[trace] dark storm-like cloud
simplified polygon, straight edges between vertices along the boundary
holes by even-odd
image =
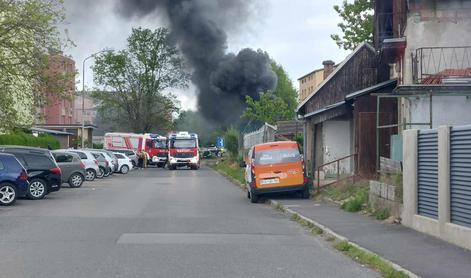
[[[171,31],[172,37],[193,69],[192,81],[198,87],[198,107],[202,114],[207,118],[219,123],[226,124],[237,122],[245,106],[245,97],[249,96],[258,99],[260,92],[274,88],[276,84],[276,74],[271,70],[270,59],[266,53],[249,49],[243,49],[237,54],[227,53],[227,29],[236,29],[251,15],[254,1],[250,0],[120,0],[116,8],[123,16],[130,17],[151,15],[157,13],[166,15]]]

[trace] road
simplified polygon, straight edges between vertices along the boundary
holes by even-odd
[[[68,278],[79,277],[245,277],[378,277],[377,273],[359,265],[332,248],[328,243],[319,238],[309,235],[306,231],[277,211],[264,204],[250,204],[242,191],[218,174],[209,169],[173,171],[151,168],[88,183],[78,189],[63,188],[60,192],[54,193],[39,201],[19,200],[14,207],[0,207],[0,277]]]

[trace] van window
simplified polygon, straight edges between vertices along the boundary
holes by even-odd
[[[284,149],[275,149],[271,150],[255,151],[255,162],[254,160],[255,165],[265,165],[283,163],[288,163],[297,162],[301,161],[301,157],[298,148],[286,148]]]

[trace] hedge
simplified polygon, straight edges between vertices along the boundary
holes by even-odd
[[[49,135],[44,135],[42,134],[36,137],[31,134],[27,134],[23,132],[15,132],[12,133],[0,135],[0,145],[15,145],[26,146],[46,148],[50,147],[53,149],[60,149],[60,142],[55,138]]]

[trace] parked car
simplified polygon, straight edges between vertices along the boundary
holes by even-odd
[[[122,174],[126,174],[130,171],[129,170],[133,168],[132,161],[129,157],[122,153],[114,153],[118,160],[118,171],[122,173]]]
[[[118,150],[108,150],[116,153],[120,153],[124,154],[130,158],[132,162],[134,168],[135,167],[138,165],[138,157],[137,153],[133,150],[128,150],[120,149],[122,150],[116,149]]]
[[[0,152],[8,153],[14,155],[26,169],[28,176],[29,186],[26,195],[28,198],[36,200],[44,198],[49,193],[60,190],[62,182],[61,174],[61,170],[58,166],[50,151],[46,149],[17,146],[0,146]]]
[[[118,159],[115,154],[111,151],[107,150],[100,150],[106,153],[112,159],[112,163],[113,167],[112,166],[113,172],[119,172],[119,166]]]
[[[69,151],[78,154],[80,158],[85,165],[86,176],[85,177],[87,181],[93,181],[97,176],[98,171],[99,173],[99,167],[98,162],[90,151],[86,150],[82,150],[82,149],[78,150],[72,149],[68,149],[70,150],[62,150],[65,151]]]
[[[25,196],[27,192],[29,187],[28,176],[26,170],[17,159],[14,155],[4,153],[0,153],[0,205],[5,206],[14,204],[18,196]]]
[[[299,146],[297,142],[291,141],[284,141],[282,142],[274,142],[256,145],[251,148],[248,155],[246,166],[246,173],[245,177],[247,189],[247,197],[250,198],[252,203],[257,203],[260,196],[264,194],[279,192],[299,192],[303,198],[309,198],[309,193],[308,180],[305,171],[304,162],[299,150]]]
[[[97,178],[102,179],[100,178],[107,177],[110,175],[111,170],[109,166],[109,162],[108,161],[102,153],[92,151],[92,153],[97,161],[98,161],[99,170],[97,174]]]
[[[102,155],[103,157],[108,163],[107,169],[109,170],[106,174],[105,172],[105,176],[109,176],[109,175],[114,173],[116,168],[118,167],[114,165],[118,163],[117,162],[116,159],[113,158],[108,151],[101,149],[86,149],[94,153],[98,153]]]
[[[62,183],[68,183],[70,187],[74,188],[78,188],[82,186],[82,185],[85,180],[85,165],[77,154],[71,152],[57,151],[51,151],[58,165],[61,169],[62,175]]]

